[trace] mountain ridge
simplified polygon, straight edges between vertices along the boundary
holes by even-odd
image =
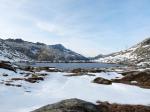
[[[99,62],[110,63],[128,64],[135,65],[146,66],[148,65],[149,67],[150,63],[150,37],[149,37],[145,39],[141,42],[140,42],[133,46],[128,49],[117,52],[112,53],[107,55],[104,55],[104,57],[102,57],[95,59],[95,60]]]
[[[9,47],[12,51],[17,52],[20,54],[25,55],[23,56],[30,60],[41,61],[53,61],[51,62],[56,61],[56,62],[59,61],[64,61],[62,62],[69,61],[80,61],[78,60],[86,61],[89,59],[85,57],[80,54],[77,53],[71,50],[66,48],[61,44],[52,45],[48,45],[43,43],[37,42],[36,43],[25,41],[21,39],[0,39],[1,42],[5,43],[5,45]]]

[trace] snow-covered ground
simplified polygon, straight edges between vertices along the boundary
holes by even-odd
[[[45,80],[38,83],[18,82],[23,84],[23,87],[16,87],[6,86],[2,84],[0,84],[0,112],[28,112],[35,109],[48,104],[54,103],[61,100],[66,99],[73,98],[77,98],[81,99],[95,103],[98,100],[102,101],[106,101],[125,104],[138,104],[149,105],[150,103],[150,89],[145,89],[134,86],[122,84],[113,83],[112,85],[104,85],[92,83],[92,80],[96,78],[97,77],[102,77],[108,79],[113,79],[117,77],[121,78],[123,76],[114,72],[104,73],[95,73],[96,76],[75,76],[71,77],[63,76],[68,74],[70,73],[52,72],[54,73],[47,73],[49,74],[45,79]],[[8,77],[19,76],[19,74],[20,73],[16,74],[7,70],[0,69],[1,73],[7,73],[9,76]],[[32,92],[26,92],[24,91],[29,91],[28,90]]]
[[[130,60],[132,61],[137,59],[135,55],[134,56],[131,52],[123,53],[119,53],[121,52],[117,53],[112,56],[104,57],[105,58],[100,58],[94,61],[106,63],[115,63],[124,62]]]

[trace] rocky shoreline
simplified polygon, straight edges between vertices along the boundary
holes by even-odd
[[[142,88],[146,88],[150,89],[150,69],[146,68],[141,69],[134,66],[126,67],[128,66],[119,67],[103,68],[99,68],[85,69],[79,68],[67,71],[64,71],[60,69],[52,67],[33,67],[29,66],[23,67],[19,66],[19,67],[13,65],[12,66],[10,62],[6,62],[2,61],[1,63],[0,61],[0,68],[7,69],[16,73],[18,69],[19,71],[20,69],[20,74],[24,76],[22,78],[14,77],[16,78],[11,78],[10,81],[6,81],[6,83],[4,82],[0,82],[2,84],[4,84],[8,86],[16,86],[13,84],[10,83],[14,81],[23,80],[32,83],[37,83],[35,82],[43,81],[45,76],[49,75],[45,73],[39,73],[42,71],[49,72],[47,73],[54,72],[64,72],[69,73],[63,76],[83,76],[85,75],[90,76],[96,76],[92,73],[103,73],[115,72],[120,74],[124,76],[122,78],[118,78],[109,80],[101,77],[98,77],[92,81],[93,83],[111,85],[109,84],[116,83],[121,83],[125,84],[134,85]],[[3,77],[8,77],[8,74],[2,74]],[[16,85],[18,87],[21,87],[21,85]]]
[[[88,76],[93,77],[97,76],[94,74],[103,73],[107,73],[108,77],[110,72],[114,72],[119,74],[123,77],[117,77],[117,76],[111,79],[108,79],[104,77],[100,77],[100,76],[93,79],[90,83],[94,83],[98,85],[111,85],[114,83],[119,83],[123,84],[132,85],[142,88],[150,89],[150,69],[148,68],[143,68],[143,69],[132,66],[128,67],[127,66],[121,67],[102,68],[84,69],[81,68],[75,69],[68,71],[64,71],[57,68],[51,67],[30,67],[32,66],[25,67],[21,67],[15,66],[8,62],[0,62],[0,68],[8,70],[15,74],[19,74],[19,75],[9,78],[10,75],[5,73],[6,74],[0,74],[1,77],[4,77],[4,79],[0,81],[0,84],[2,84],[6,86],[19,87],[23,87],[24,82],[19,84],[15,82],[22,81],[33,84],[40,83],[40,82],[45,80],[50,74],[48,73],[66,73],[62,76],[69,78],[73,77]],[[117,104],[112,104],[108,102],[104,102],[98,101],[95,104],[78,99],[67,99],[69,100],[64,100],[60,102],[53,104],[48,105],[34,111],[32,112],[150,112],[150,105],[146,106],[142,105],[137,105]],[[26,92],[30,92],[32,91],[26,90]],[[98,99],[96,100],[100,100],[102,99]]]

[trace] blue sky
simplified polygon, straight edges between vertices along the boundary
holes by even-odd
[[[128,48],[133,45],[150,36],[150,10],[149,3],[150,5],[150,0],[0,0],[0,38],[21,38],[28,41],[37,42],[37,41],[46,43],[47,44],[56,44],[61,43],[66,47],[73,50],[86,56],[94,56],[98,54],[105,54],[124,49]]]

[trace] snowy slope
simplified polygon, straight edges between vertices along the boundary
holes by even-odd
[[[64,46],[60,44],[52,45],[45,45],[47,44],[36,42],[38,43],[34,43],[22,40],[23,39],[5,39],[7,40],[0,39],[0,60],[11,61],[24,61],[28,60],[45,61],[61,61],[65,62],[66,61],[78,61],[82,60],[84,61],[89,59],[85,57],[64,47]]]
[[[0,40],[0,60],[7,61],[23,61],[28,60],[30,59],[26,57],[28,56],[26,56],[20,52],[19,52],[15,50],[14,50],[9,46],[1,39]]]
[[[66,48],[62,45],[61,44],[51,45],[47,45],[43,43],[38,43],[40,42],[34,43],[30,42],[22,40],[23,39],[7,39],[5,40],[4,40],[6,44],[15,50],[22,53],[23,54],[30,58],[34,60],[41,61],[64,61],[81,60],[88,60],[87,58]]]
[[[149,64],[150,62],[150,38],[148,38],[146,39],[140,43],[139,43],[136,45],[126,50],[114,53],[107,55],[104,57],[96,59],[96,61],[108,63],[116,63],[131,64],[136,64],[140,65],[145,63],[146,65],[146,63]]]

